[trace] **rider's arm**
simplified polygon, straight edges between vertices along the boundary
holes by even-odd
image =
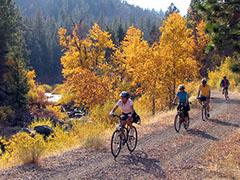
[[[116,110],[118,107],[118,105],[114,105],[116,106],[110,111],[109,115],[113,115]]]
[[[223,81],[221,80],[220,86],[222,89],[223,83]]]
[[[178,99],[178,98],[177,94],[174,98],[172,103],[175,104],[177,99]]]
[[[197,98],[199,98],[200,94],[200,89],[199,89],[197,94]]]
[[[186,102],[188,105],[189,101],[189,95],[187,94]]]

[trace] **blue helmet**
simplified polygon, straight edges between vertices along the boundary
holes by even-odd
[[[123,90],[120,94],[120,98],[121,97],[129,98],[130,96],[128,92],[124,91]]]

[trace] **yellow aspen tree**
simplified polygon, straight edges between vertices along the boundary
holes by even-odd
[[[35,78],[36,80],[36,74],[34,70],[30,70],[32,71],[28,71],[26,75],[29,87],[28,96],[30,104],[29,102],[30,106],[31,105],[35,104],[42,105],[46,103],[45,90],[43,86],[39,85],[37,85]]]
[[[107,49],[113,49],[114,47],[110,34],[106,32],[101,30],[97,24],[94,24],[90,30],[86,38],[82,36],[78,25],[75,25],[71,34],[72,35],[67,35],[67,30],[61,27],[58,32],[60,45],[64,48],[64,54],[61,58],[61,62],[63,66],[63,75],[65,79],[64,85],[69,96],[74,101],[79,104],[83,104],[89,107],[100,103],[104,103],[106,99],[106,95],[109,91],[109,87],[110,81],[108,77],[109,73],[108,74],[111,65],[107,62],[105,56]]]
[[[165,20],[163,25],[160,29],[162,34],[160,40],[158,51],[160,51],[161,57],[164,57],[164,72],[162,75],[164,82],[166,90],[167,89],[169,96],[169,103],[173,99],[177,85],[186,81],[187,80],[191,80],[197,76],[198,71],[198,67],[197,62],[194,55],[195,44],[194,39],[192,34],[192,30],[187,28],[187,24],[185,19],[181,15],[177,13],[173,13]]]
[[[138,90],[142,91],[140,92],[150,96],[152,100],[152,113],[155,114],[155,110],[156,108],[155,103],[157,95],[157,87],[160,83],[161,65],[161,59],[157,58],[156,53],[153,48],[150,48],[147,42],[143,38],[143,33],[138,29],[134,27],[130,27],[127,32],[125,37],[120,47],[120,52],[118,53],[119,57],[123,63],[123,65],[131,79],[130,79],[134,85],[138,84],[139,86]]]
[[[201,21],[200,21],[196,28],[197,34],[196,38],[195,55],[196,59],[199,63],[200,67],[201,65],[201,69],[200,71],[201,75],[204,75],[204,69],[206,69],[207,62],[206,61],[206,55],[205,50],[207,46],[210,41],[210,37],[206,32],[206,24],[203,20]]]

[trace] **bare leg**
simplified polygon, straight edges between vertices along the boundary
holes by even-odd
[[[127,121],[127,125],[131,128],[132,128],[132,118],[129,118]]]

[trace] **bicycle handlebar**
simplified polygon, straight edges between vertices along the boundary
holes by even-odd
[[[121,119],[121,116],[119,115],[113,114],[110,116],[114,117],[118,117],[117,118]]]

